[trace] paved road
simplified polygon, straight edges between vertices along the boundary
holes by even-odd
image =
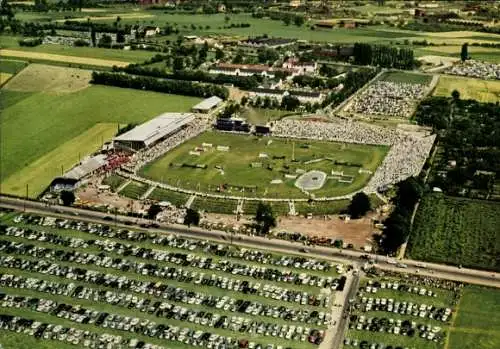
[[[466,268],[460,269],[456,267],[432,263],[425,263],[406,259],[398,260],[398,263],[406,264],[406,268],[397,267],[392,259],[384,256],[369,255],[377,268],[405,273],[424,275],[463,282],[483,285],[500,288],[500,274]],[[253,236],[234,234],[234,243],[241,246],[269,249],[284,253],[304,254],[310,257],[320,258],[352,264],[358,268],[363,261],[359,258],[366,253],[325,247],[307,247],[307,251],[304,251],[304,246],[299,243]],[[32,212],[49,214],[71,219],[77,219],[112,224],[109,220],[103,220],[107,216],[112,216],[104,213],[63,206],[48,206],[44,203],[11,198],[0,196],[0,206]],[[161,225],[159,229],[147,229],[154,232],[163,232],[167,231],[189,237],[209,239],[230,242],[230,235],[226,232],[210,230],[206,230],[199,228],[188,228],[182,225]],[[149,223],[149,220],[139,219],[118,215],[116,225],[124,227],[130,227],[125,222],[136,224]]]

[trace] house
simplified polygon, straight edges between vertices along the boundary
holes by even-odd
[[[318,66],[316,62],[300,62],[298,58],[289,58],[288,60],[283,63],[282,68],[287,69],[296,70],[298,74],[314,74],[317,70]]]
[[[321,103],[325,97],[322,93],[313,91],[286,90],[278,89],[263,88],[259,87],[251,90],[249,95],[252,97],[259,97],[263,98],[267,97],[274,98],[281,102],[282,98],[289,95],[296,97],[302,103]]]
[[[236,64],[220,63],[212,66],[209,70],[209,74],[219,74],[237,76],[249,76],[258,75],[269,78],[273,78],[276,76],[276,72],[281,72],[287,75],[291,75],[297,72],[295,69],[275,68],[264,65],[252,64]]]

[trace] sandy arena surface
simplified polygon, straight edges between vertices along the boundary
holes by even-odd
[[[0,49],[0,56],[5,56],[22,58],[33,59],[40,59],[44,60],[55,61],[78,64],[83,64],[99,66],[127,66],[129,63],[121,61],[92,58],[81,57],[75,56],[70,56],[37,52],[24,51],[5,49]]]
[[[39,91],[57,93],[72,93],[83,89],[89,86],[91,75],[91,71],[81,69],[52,66],[40,64],[30,64],[6,83],[5,88],[13,91],[34,92]]]

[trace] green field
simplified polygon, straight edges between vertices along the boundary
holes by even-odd
[[[53,151],[57,153],[70,151],[63,164],[52,159],[45,165],[59,174],[62,164],[67,171],[69,154],[73,162],[80,156],[85,157],[85,152],[113,136],[113,132],[108,132],[93,140],[93,144],[74,144],[70,147],[58,149],[99,123],[115,124],[112,128],[116,130],[118,124],[140,123],[167,111],[177,112],[189,110],[191,106],[199,102],[197,98],[101,86],[92,86],[76,92],[62,94],[46,93],[42,91],[33,93],[12,91],[2,88],[0,107],[2,115],[0,126],[2,169],[0,177],[1,182],[11,180],[17,183],[16,187],[21,188],[24,196],[26,183],[30,188],[29,196],[37,196],[44,185],[48,185],[52,178],[37,179],[37,184],[31,183],[34,173],[20,171],[29,166],[34,166],[36,161]],[[2,185],[2,192],[19,194],[19,190],[9,191]]]
[[[500,262],[498,258],[500,251],[500,237],[498,228],[500,224],[500,204],[494,202],[448,197],[441,194],[433,194],[423,197],[416,215],[408,246],[408,256],[413,259],[421,260],[495,270],[500,271]]]
[[[386,81],[400,83],[410,83],[427,85],[432,81],[432,76],[430,75],[419,74],[404,72],[388,72],[383,74],[382,74],[378,80],[381,81]]]
[[[248,107],[242,114],[241,117],[245,118],[249,123],[254,124],[265,124],[282,118],[291,113],[286,111],[273,109],[252,108]]]
[[[207,192],[218,192],[223,191],[227,194],[238,196],[250,196],[294,198],[306,197],[307,196],[294,186],[295,179],[286,178],[285,173],[296,173],[296,169],[309,170],[322,170],[329,175],[331,171],[344,171],[344,174],[355,176],[352,183],[342,183],[334,179],[327,179],[324,186],[320,189],[313,191],[315,195],[332,197],[347,194],[362,187],[371,176],[358,173],[359,167],[336,165],[331,160],[361,164],[365,169],[376,170],[386,153],[387,147],[312,141],[290,141],[274,138],[260,138],[252,136],[226,134],[215,132],[207,132],[181,145],[161,158],[145,166],[140,172],[146,177],[183,188]],[[213,147],[201,152],[199,156],[189,154],[203,143],[213,144]],[[229,151],[217,151],[216,146],[229,146]],[[271,180],[282,179],[282,184],[271,184]],[[305,162],[317,159],[324,159],[318,162],[305,164]],[[205,169],[186,166],[207,165]],[[291,160],[295,142],[295,161]],[[285,159],[272,159],[285,156]],[[262,167],[255,167],[258,163]]]
[[[129,198],[135,199],[139,199],[148,189],[148,185],[142,183],[136,182],[131,182],[123,188],[120,192],[120,195],[122,195]]]
[[[420,56],[433,55],[460,58],[461,45],[455,44],[456,45],[437,46],[419,47],[415,47],[415,56],[420,57]],[[469,45],[468,50],[469,55],[472,59],[482,61],[486,61],[496,63],[500,63],[500,49],[487,47],[473,46]],[[487,42],[494,42],[499,39],[500,35],[497,35],[497,38],[486,37],[484,40]],[[471,40],[465,40],[462,42],[469,41]],[[485,41],[479,40],[483,42]]]
[[[12,74],[12,75],[16,74],[25,67],[26,67],[28,63],[24,61],[16,60],[1,59],[0,62],[0,71],[1,73],[5,73]]]
[[[493,103],[500,100],[500,81],[484,80],[454,76],[441,75],[433,95],[440,96],[450,97],[453,90],[459,91],[461,99],[474,99],[481,102],[491,102]]]
[[[126,180],[125,178],[118,175],[112,174],[104,179],[102,182],[102,184],[107,185],[109,185],[111,190],[114,191],[116,191]]]
[[[168,190],[160,188],[155,188],[147,198],[151,200],[163,201],[167,201],[176,206],[179,207],[183,206],[187,201],[189,199],[189,195]]]
[[[451,329],[448,348],[457,349],[467,349],[471,348],[482,349],[495,349],[500,347],[500,319],[498,315],[500,312],[500,291],[496,289],[474,286],[465,286],[459,306],[458,314],[453,327]]]

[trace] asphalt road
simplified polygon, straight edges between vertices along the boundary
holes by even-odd
[[[344,250],[335,248],[305,246],[299,243],[253,236],[234,234],[234,239],[231,239],[231,235],[225,232],[198,228],[191,228],[181,225],[160,225],[160,228],[139,228],[138,224],[151,222],[146,220],[117,215],[116,222],[110,221],[109,217],[115,218],[113,215],[99,212],[70,207],[52,205],[48,206],[44,203],[0,196],[0,206],[23,211],[34,212],[42,214],[49,214],[69,219],[76,219],[104,223],[110,225],[116,224],[118,226],[158,232],[164,232],[175,233],[188,237],[209,239],[227,243],[231,241],[235,244],[242,246],[264,249],[268,249],[284,253],[304,254],[310,257],[321,258],[351,264],[358,269],[365,261],[359,258],[367,253],[350,250]],[[368,255],[378,269],[412,274],[425,275],[445,279],[500,288],[500,274],[491,272],[417,261],[405,259],[396,261],[407,267],[398,267],[393,259],[378,255]],[[108,220],[103,219],[108,216]]]

